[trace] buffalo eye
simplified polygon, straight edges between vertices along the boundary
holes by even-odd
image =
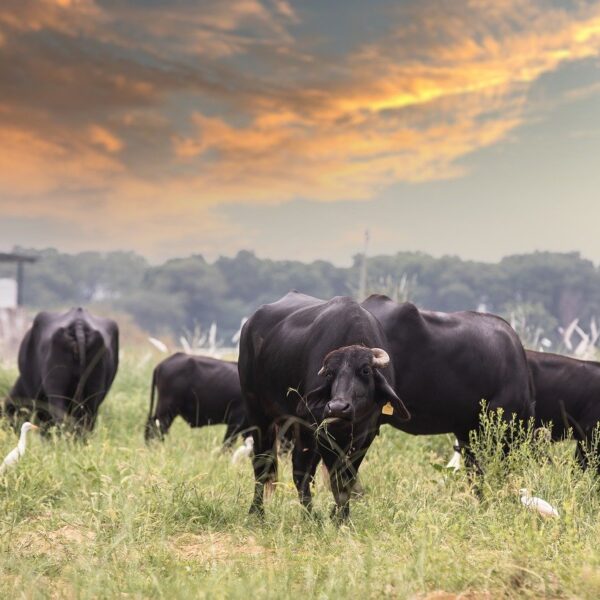
[[[372,374],[372,370],[371,366],[367,365],[366,365],[362,367],[361,372],[363,375],[368,376]]]
[[[331,370],[327,370],[325,373],[325,377],[328,379],[332,379],[333,375],[333,372]]]

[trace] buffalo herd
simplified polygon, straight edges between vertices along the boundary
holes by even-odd
[[[311,485],[320,460],[326,465],[335,502],[334,516],[341,521],[347,519],[360,465],[383,424],[387,424],[413,435],[453,433],[469,466],[476,464],[469,448],[469,434],[479,429],[482,406],[505,419],[549,428],[555,442],[572,434],[577,443],[577,457],[583,469],[587,467],[595,447],[593,436],[600,419],[600,364],[549,353],[525,351],[515,331],[501,317],[472,311],[445,313],[421,310],[409,302],[399,304],[384,295],[372,295],[360,304],[347,296],[321,300],[292,290],[276,302],[261,306],[246,322],[241,333],[238,363],[177,353],[158,364],[152,375],[149,412],[144,432],[146,441],[163,438],[178,415],[192,427],[223,423],[227,425],[223,446],[229,447],[239,435],[252,436],[255,489],[250,511],[262,516],[265,489],[277,479],[277,440],[283,436],[292,441],[293,478],[302,506],[311,511]],[[3,406],[3,413],[16,424],[23,410],[33,415],[46,431],[53,425],[70,426],[79,436],[93,430],[99,408],[117,373],[119,358],[119,331],[116,323],[78,308],[61,313],[39,312],[21,344],[18,359],[19,375]],[[505,439],[506,452],[511,440]]]

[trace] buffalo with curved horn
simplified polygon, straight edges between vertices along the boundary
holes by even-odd
[[[310,487],[318,462],[322,458],[330,474],[331,487],[336,504],[335,515],[343,520],[348,518],[350,494],[355,484],[359,467],[378,430],[382,409],[388,405],[398,419],[409,419],[410,415],[393,389],[394,373],[387,349],[387,341],[378,320],[349,297],[338,297],[325,301],[291,291],[278,302],[261,306],[245,325],[241,335],[239,365],[240,380],[247,407],[249,425],[253,428],[254,450],[255,493],[250,512],[262,514],[265,485],[275,480],[277,467],[277,458],[274,447],[277,425],[285,427],[292,422],[297,429],[292,457],[294,481],[302,504],[310,511],[311,507]]]

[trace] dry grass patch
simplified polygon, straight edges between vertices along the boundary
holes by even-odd
[[[258,544],[253,536],[249,536],[241,540],[238,536],[221,532],[217,533],[192,534],[186,533],[170,538],[169,545],[178,558],[186,561],[215,562],[229,562],[249,558],[263,558],[267,556],[274,557],[274,553],[269,549]]]
[[[49,531],[41,529],[21,533],[14,541],[12,545],[12,553],[22,557],[35,557],[45,555],[57,559],[61,559],[79,552],[82,546],[86,546],[93,543],[95,539],[95,533],[82,527],[77,527],[70,525],[66,525],[58,529]]]
[[[503,593],[493,594],[488,591],[483,591],[467,590],[459,593],[455,593],[439,590],[423,595],[417,595],[414,600],[490,600],[503,597]]]

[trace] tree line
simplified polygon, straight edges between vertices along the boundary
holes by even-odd
[[[26,266],[24,304],[33,309],[53,309],[77,305],[101,305],[108,309],[129,313],[140,327],[153,334],[168,333],[176,336],[199,325],[205,327],[216,321],[222,336],[228,336],[236,331],[242,318],[251,314],[260,304],[274,301],[292,288],[324,299],[340,294],[358,297],[363,255],[356,255],[350,267],[338,267],[324,260],[309,263],[258,258],[253,252],[242,250],[234,258],[222,257],[211,263],[199,255],[169,260],[159,265],[151,265],[141,256],[131,252],[87,252],[68,254],[52,249],[40,250],[18,247],[14,251],[38,257],[40,261]],[[466,261],[454,256],[434,257],[420,252],[401,252],[390,256],[374,256],[367,259],[366,293],[384,293],[399,301],[410,300],[422,308],[444,311],[475,309],[496,313],[518,322],[530,332],[542,330],[547,338],[558,340],[558,326],[565,326],[577,317],[583,325],[600,315],[600,269],[579,254],[541,252],[507,257],[497,263]],[[14,265],[0,264],[0,277],[14,276]]]

